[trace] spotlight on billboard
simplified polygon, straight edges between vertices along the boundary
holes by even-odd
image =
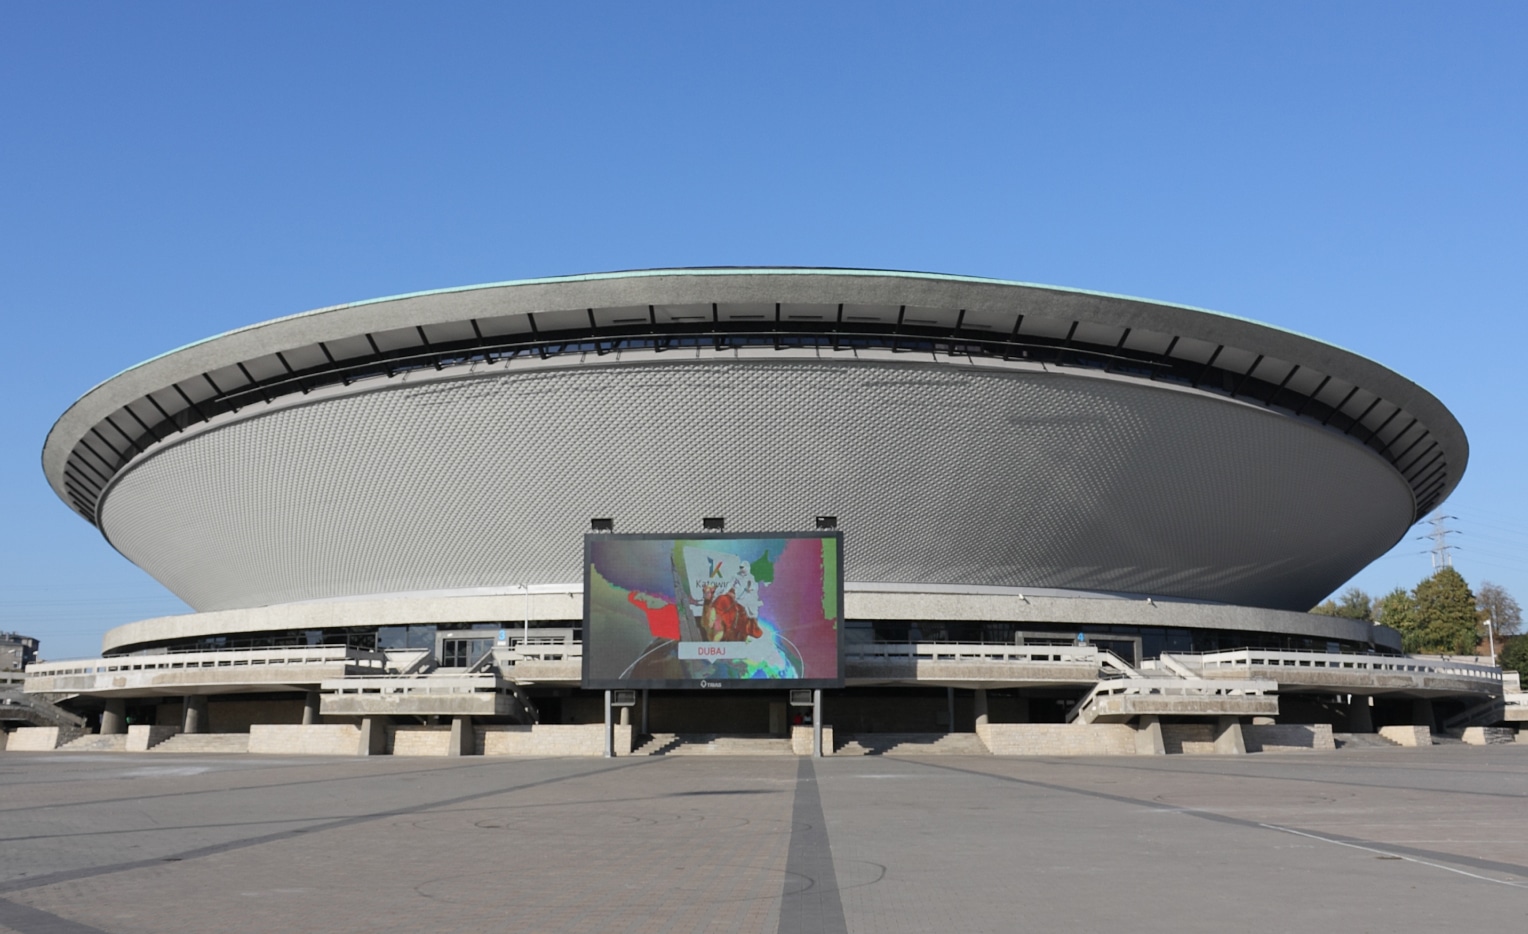
[[[593,689],[642,688],[720,689],[735,688],[833,688],[843,686],[842,537],[837,531],[808,533],[652,535],[589,534],[585,538],[583,687]]]

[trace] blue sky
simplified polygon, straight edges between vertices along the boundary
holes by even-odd
[[[896,268],[981,275],[1136,295],[1225,311],[1316,336],[1371,357],[1426,386],[1460,417],[1473,444],[1469,473],[1443,511],[1458,517],[1457,565],[1470,581],[1497,580],[1528,603],[1528,503],[1524,499],[1520,355],[1528,340],[1520,283],[1528,256],[1528,6],[1519,2],[820,4],[131,4],[0,4],[0,311],[9,343],[0,449],[0,626],[39,635],[49,658],[94,654],[110,625],[185,608],[55,500],[38,467],[42,439],[57,416],[93,383],[170,348],[260,320],[345,301],[486,281],[651,266],[791,264]],[[1428,574],[1427,543],[1408,539],[1354,580],[1375,593]]]

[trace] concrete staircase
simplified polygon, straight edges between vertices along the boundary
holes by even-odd
[[[86,734],[59,747],[59,751],[96,752],[121,752],[126,750],[127,734]]]
[[[832,755],[839,756],[871,755],[896,756],[990,755],[989,749],[976,733],[870,733],[849,735],[839,737]]]
[[[195,734],[179,733],[153,746],[150,751],[157,753],[202,754],[247,753],[249,746],[249,733],[219,734]]]
[[[1338,749],[1387,748],[1400,748],[1399,744],[1376,733],[1357,733],[1333,732],[1333,739]]]
[[[633,756],[721,755],[726,756],[782,755],[795,756],[789,739],[768,735],[673,734],[661,733],[651,735],[631,752]]]

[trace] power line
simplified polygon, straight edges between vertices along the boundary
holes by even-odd
[[[1446,522],[1451,519],[1457,521],[1457,517],[1439,514],[1428,520],[1433,530],[1417,539],[1430,539],[1434,543],[1430,550],[1432,557],[1432,566],[1434,570],[1444,567],[1452,567],[1452,553],[1458,547],[1448,543],[1447,537],[1451,534],[1458,534],[1456,530],[1447,527]]]

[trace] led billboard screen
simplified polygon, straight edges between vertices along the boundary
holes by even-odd
[[[583,687],[590,688],[842,687],[842,595],[841,532],[740,535],[725,534],[678,536],[591,534],[585,537]]]

